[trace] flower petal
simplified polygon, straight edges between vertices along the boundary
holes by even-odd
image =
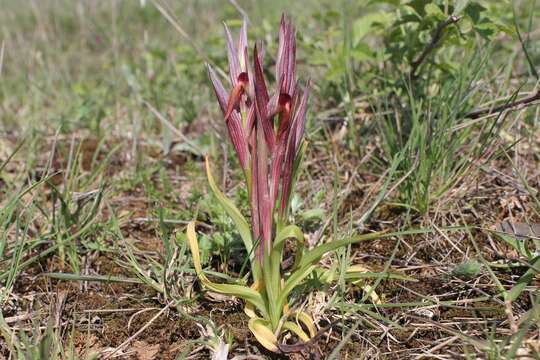
[[[235,86],[237,82],[238,77],[241,72],[241,69],[237,50],[234,45],[233,39],[229,29],[224,22],[224,27],[226,36],[227,46],[227,50],[229,66],[229,74],[232,85]]]
[[[242,121],[238,112],[233,110],[226,119],[226,123],[231,141],[232,142],[239,159],[241,165],[244,171],[248,168],[249,154],[246,132],[242,125]],[[221,82],[210,65],[207,65],[209,76],[213,85],[216,96],[223,114],[227,114],[227,110],[229,97]]]
[[[265,139],[268,146],[271,151],[273,150],[275,143],[275,137],[272,120],[269,118],[267,110],[268,109],[269,97],[263,73],[261,62],[261,57],[258,51],[258,46],[256,45],[254,49],[254,83],[255,101],[256,113],[258,120],[260,120]]]
[[[242,26],[239,34],[238,49],[238,55],[240,66],[241,71],[246,72],[248,71],[248,65],[247,50],[248,46],[247,39],[247,19],[244,17]]]
[[[211,81],[217,98],[221,109],[224,114],[226,113],[228,100],[228,95],[217,75],[211,66],[207,63],[207,69],[209,77]]]
[[[280,116],[279,127],[277,136],[277,140],[273,156],[271,174],[271,188],[270,192],[271,196],[271,208],[273,209],[277,200],[279,187],[283,166],[283,162],[287,145],[287,140],[290,129],[291,110],[292,100],[288,94],[280,94],[278,109]]]
[[[248,76],[246,72],[243,72],[239,74],[236,84],[231,91],[227,104],[226,112],[224,116],[227,121],[233,111],[241,102],[242,97],[248,84]]]
[[[305,125],[305,117],[307,110],[310,82],[308,81],[298,108],[295,112],[288,138],[287,146],[285,156],[283,173],[282,178],[282,191],[281,198],[280,215],[284,216],[286,212],[286,208],[291,189],[291,186],[294,174],[294,165],[301,142],[303,138]]]
[[[307,111],[308,98],[309,98],[311,83],[309,79],[304,89],[304,93],[303,94],[302,99],[295,114],[293,122],[296,129],[295,132],[295,148],[298,148],[302,139],[304,135],[305,124],[305,120]]]
[[[278,52],[276,62],[276,71],[277,93],[287,93],[291,94],[293,93],[296,80],[296,49],[295,30],[291,21],[287,22],[284,16],[282,16],[280,27]]]

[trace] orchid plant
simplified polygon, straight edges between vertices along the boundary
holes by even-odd
[[[235,296],[245,301],[245,313],[250,317],[249,328],[261,344],[270,351],[278,352],[281,337],[288,332],[295,334],[301,341],[307,341],[316,334],[316,327],[310,315],[289,306],[291,296],[302,282],[318,269],[317,263],[325,253],[353,243],[377,238],[382,234],[374,233],[329,242],[309,250],[304,245],[304,234],[298,226],[288,223],[291,194],[297,178],[306,147],[304,132],[310,85],[309,80],[303,88],[296,78],[296,50],[295,29],[291,22],[282,17],[279,32],[279,42],[275,68],[275,88],[271,95],[263,71],[264,50],[261,43],[257,43],[253,49],[251,66],[248,51],[246,20],[242,25],[237,45],[226,25],[225,30],[228,50],[229,72],[231,90],[227,91],[212,68],[208,64],[208,72],[232,142],[245,178],[250,202],[251,213],[250,224],[234,204],[220,191],[213,178],[208,157],[206,159],[206,171],[210,187],[217,199],[234,222],[243,241],[251,269],[251,279],[239,279],[233,284],[224,284],[211,282],[202,270],[194,221],[187,225],[187,238],[192,254],[196,272],[203,285],[211,291]],[[294,265],[286,270],[281,269],[285,243],[289,240],[297,242]]]

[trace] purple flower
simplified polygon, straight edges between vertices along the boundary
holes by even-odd
[[[225,25],[229,66],[230,90],[226,91],[213,69],[208,65],[208,71],[232,142],[245,175],[250,199],[253,239],[260,240],[257,254],[259,259],[263,258],[264,253],[271,251],[275,216],[282,222],[286,219],[292,183],[295,176],[294,164],[303,140],[309,90],[309,82],[302,91],[296,78],[296,43],[294,26],[282,16],[279,33],[279,42],[275,70],[276,83],[274,93],[270,95],[264,75],[264,50],[260,42],[253,49],[253,63],[250,67],[247,46],[247,24],[244,20],[236,47],[229,29]]]

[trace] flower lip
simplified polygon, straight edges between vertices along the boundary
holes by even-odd
[[[278,101],[278,109],[283,109],[288,112],[289,111],[290,111],[292,99],[290,95],[286,93],[280,93]]]
[[[249,78],[247,72],[243,72],[238,75],[237,83],[231,91],[228,102],[226,112],[224,117],[227,122],[229,118],[234,109],[237,108],[242,94],[246,92],[249,82]]]
[[[246,86],[247,85],[249,81],[249,77],[247,72],[243,72],[238,75],[237,81],[243,85],[244,86]]]

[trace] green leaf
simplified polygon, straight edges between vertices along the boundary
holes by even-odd
[[[217,199],[227,213],[231,218],[235,224],[242,239],[247,252],[250,256],[250,261],[253,265],[254,257],[254,252],[252,251],[253,245],[251,230],[247,222],[234,203],[225,196],[218,188],[212,175],[208,157],[207,157],[205,162],[208,181],[211,189]]]
[[[405,5],[409,7],[417,13],[418,15],[423,17],[425,14],[425,8],[427,4],[431,3],[432,0],[412,0]]]
[[[467,279],[471,279],[477,276],[480,272],[482,267],[481,263],[475,260],[466,260],[460,264],[455,267],[452,271],[452,275],[458,277]]]
[[[281,260],[281,253],[283,248],[283,244],[286,239],[291,238],[296,239],[296,255],[294,264],[293,269],[296,269],[299,265],[302,258],[303,253],[304,249],[304,235],[302,231],[298,226],[294,225],[288,225],[281,229],[276,236],[274,240],[272,259],[273,265],[275,269],[279,269],[279,264],[275,264]]]
[[[297,323],[299,322],[303,323],[307,330],[308,330],[310,338],[311,337],[315,337],[317,333],[317,332],[313,319],[307,313],[300,311],[296,312],[293,312],[288,314],[289,318],[294,318]]]
[[[475,25],[475,30],[482,36],[487,39],[491,39],[492,38],[499,33],[499,29],[496,25],[496,24],[488,22],[484,22],[486,23],[482,23]]]
[[[540,255],[532,262],[532,266],[526,271],[524,275],[521,276],[516,285],[506,293],[506,300],[514,301],[518,298],[525,288],[525,287],[529,285],[533,279],[538,273],[538,269],[540,268]]]
[[[467,7],[470,0],[457,0],[454,10],[453,14],[456,15],[460,15],[463,10]]]
[[[467,16],[466,16],[460,21],[459,25],[460,31],[464,34],[466,34],[473,30],[474,24],[471,18]]]
[[[227,295],[238,297],[250,303],[262,312],[261,313],[266,317],[268,315],[262,298],[259,292],[249,287],[235,284],[218,284],[210,281],[203,272],[200,260],[200,256],[197,238],[195,230],[195,222],[193,221],[188,224],[186,234],[189,246],[192,254],[193,262],[197,275],[204,286],[213,291]]]
[[[428,16],[433,16],[441,20],[445,19],[445,15],[439,7],[433,3],[430,3],[425,6],[425,11]]]
[[[274,240],[274,248],[278,248],[281,244],[283,242],[288,238],[295,238],[299,242],[302,244],[304,243],[304,236],[302,231],[298,226],[294,225],[288,225],[281,229],[276,236]]]
[[[412,277],[405,275],[397,273],[383,272],[374,272],[367,270],[356,270],[356,266],[352,266],[345,272],[344,279],[350,282],[355,283],[362,279],[376,279],[399,280],[404,281],[417,282],[418,280]],[[317,274],[318,279],[324,283],[331,284],[338,276],[337,272],[337,268],[334,263],[330,268],[322,268],[320,267],[315,270]]]
[[[293,272],[290,277],[286,280],[285,285],[279,296],[277,300],[277,308],[281,309],[285,303],[290,292],[302,281],[309,275],[310,275],[315,268],[312,264],[299,269]]]
[[[353,281],[361,279],[377,279],[398,280],[404,281],[417,282],[418,280],[414,278],[405,275],[393,273],[389,273],[363,272],[349,272],[345,275],[345,279],[349,281]]]
[[[392,20],[392,16],[391,13],[383,12],[377,13],[371,13],[364,16],[358,19],[353,23],[352,28],[352,40],[353,46],[357,45],[364,37],[377,30],[377,25],[381,25],[378,28],[383,29],[385,25],[389,24]]]
[[[481,18],[481,14],[486,11],[486,10],[487,9],[477,2],[468,3],[464,10],[467,15],[471,17],[472,20],[475,24],[479,22]]]
[[[401,0],[370,0],[367,5],[380,4],[387,4],[398,7],[401,3]]]
[[[372,49],[368,44],[363,42],[359,42],[351,51],[351,56],[356,60],[360,62],[362,61],[366,61],[371,59],[374,58],[375,54],[372,50]]]
[[[339,240],[335,240],[318,246],[305,254],[299,266],[301,268],[319,261],[322,256],[326,253],[337,249],[341,247],[366,241],[396,236],[401,236],[417,234],[424,234],[434,231],[429,228],[422,228],[418,229],[388,233],[383,231],[359,235]],[[444,229],[448,231],[457,231],[463,228],[461,227],[449,227]]]
[[[518,254],[531,260],[533,256],[528,247],[527,242],[527,237],[522,237],[518,239],[517,236],[512,236],[504,233],[498,232],[493,231],[492,233],[496,236],[504,241],[518,252]]]
[[[376,232],[374,233],[366,234],[348,238],[340,240],[336,240],[320,245],[306,253],[298,266],[303,269],[305,266],[313,264],[319,261],[322,256],[326,253],[337,249],[341,247],[360,242],[374,240],[382,237],[386,233],[382,232]]]
[[[135,278],[124,278],[112,276],[100,275],[84,275],[69,273],[44,273],[43,276],[55,279],[67,281],[83,281],[106,282],[131,283],[142,284],[144,282],[139,279]]]
[[[324,219],[324,217],[325,213],[323,209],[319,208],[317,208],[313,209],[307,210],[301,213],[300,216],[303,221],[316,220],[320,220]]]

